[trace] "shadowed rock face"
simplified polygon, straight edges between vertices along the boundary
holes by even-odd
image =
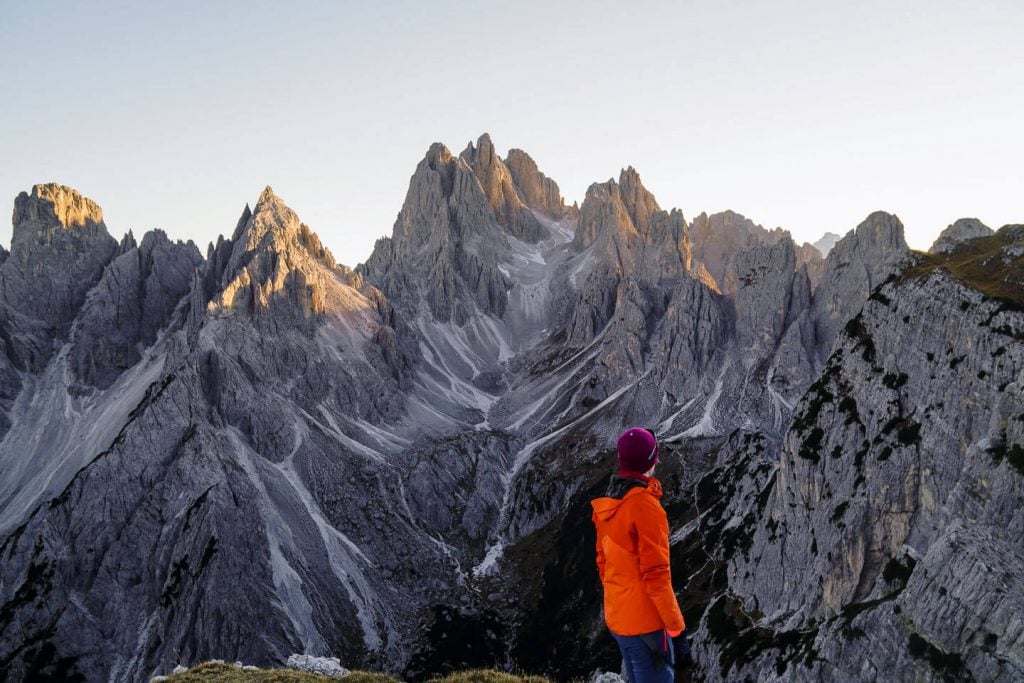
[[[697,648],[699,677],[718,679],[1020,678],[1022,655],[1020,626],[1022,473],[1019,381],[1024,323],[1015,307],[1021,230],[1011,227],[943,255],[912,255],[895,216],[875,213],[822,258],[731,212],[686,222],[680,210],[662,210],[633,168],[591,188],[578,212],[565,207],[555,185],[516,149],[503,162],[485,135],[458,158],[438,143],[418,166],[392,233],[356,271],[342,266],[270,187],[205,254],[155,231],[117,244],[106,233],[98,207],[66,188],[43,186],[18,201],[12,254],[0,251],[2,282],[0,485],[0,669],[13,679],[137,680],[210,657],[276,665],[293,652],[339,656],[350,666],[392,669],[415,681],[452,667],[506,661],[565,680],[618,665],[602,620],[587,502],[607,485],[615,437],[628,422],[656,429],[664,447],[660,469],[673,536],[673,574]],[[17,296],[40,271],[64,288],[42,303]]]
[[[196,271],[204,261],[193,243],[171,242],[162,231],[154,230],[144,236],[141,245],[136,246],[130,233],[94,288],[72,336],[71,363],[77,378],[83,384],[106,390],[124,371],[141,361],[143,350],[155,343],[159,331],[167,325],[175,309],[189,291]]]
[[[117,248],[117,243],[107,232],[100,208],[91,200],[69,188],[54,184],[34,185],[31,194],[21,193],[15,201],[11,254],[1,265],[0,300],[6,312],[3,321],[11,326],[9,360],[18,368],[37,371],[50,359],[53,342],[66,340],[71,322]]]
[[[836,244],[827,257],[824,275],[814,293],[815,334],[819,342],[818,349],[823,359],[830,351],[833,341],[844,324],[855,315],[872,291],[899,269],[910,253],[904,238],[903,225],[896,216],[879,211],[871,214],[854,230]]]

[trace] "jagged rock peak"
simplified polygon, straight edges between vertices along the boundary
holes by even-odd
[[[476,146],[471,141],[459,156],[472,170],[487,198],[488,203],[494,213],[498,223],[510,233],[528,242],[534,243],[549,236],[547,229],[543,227],[527,206],[516,187],[509,169],[497,154],[489,134],[484,133],[478,138]]]
[[[434,143],[413,173],[403,206],[396,220],[391,237],[378,240],[371,255],[359,270],[366,280],[382,291],[390,302],[414,316],[421,301],[426,301],[435,319],[463,324],[476,310],[501,315],[507,302],[507,292],[512,286],[501,273],[497,263],[509,255],[509,244],[478,175],[464,157],[456,159],[443,144]],[[516,215],[534,216],[523,210]],[[480,150],[472,148],[471,157]]]
[[[960,218],[945,229],[930,248],[928,253],[948,253],[952,251],[961,243],[974,238],[990,236],[995,232],[976,218]]]
[[[268,185],[262,192],[252,212],[246,204],[236,230],[234,250],[234,258],[242,257],[244,253],[271,249],[278,252],[284,252],[294,249],[302,249],[327,268],[335,268],[337,264],[333,256],[327,248],[323,246],[319,238],[308,226],[301,222],[297,215]]]
[[[631,166],[622,170],[618,182],[613,178],[603,183],[593,183],[588,189],[580,210],[580,218],[573,243],[579,248],[586,248],[603,234],[616,234],[623,235],[646,234],[650,231],[652,215],[661,211],[653,195],[644,187],[636,170]]]
[[[132,230],[130,229],[123,237],[115,253],[115,258],[137,247],[137,243]]]
[[[514,148],[509,150],[505,163],[512,177],[513,182],[525,203],[529,206],[555,219],[559,219],[574,209],[566,206],[557,183],[543,174],[539,169],[535,161],[524,150]]]
[[[637,171],[631,165],[620,172],[619,185],[623,202],[638,231],[645,234],[649,231],[651,218],[655,213],[661,210],[653,195],[644,186]]]
[[[735,292],[737,275],[734,262],[737,254],[742,251],[760,245],[771,245],[783,239],[791,239],[788,232],[780,228],[769,231],[742,215],[730,210],[709,215],[703,212],[695,218],[690,226],[690,236],[694,261],[702,262],[723,293],[729,295]]]
[[[579,249],[588,247],[604,235],[622,235],[626,236],[636,234],[636,227],[622,199],[621,189],[613,178],[605,182],[591,184],[586,193],[580,212],[580,217],[574,237],[574,246]]]
[[[16,198],[13,219],[15,232],[24,223],[37,220],[49,223],[56,223],[65,228],[102,226],[105,233],[102,210],[98,204],[72,188],[55,183],[35,184],[30,193],[23,192]]]

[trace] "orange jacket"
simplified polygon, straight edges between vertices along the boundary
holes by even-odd
[[[606,624],[612,632],[623,636],[638,635],[664,629],[672,631],[685,629],[685,624],[671,582],[667,515],[659,502],[662,495],[661,483],[652,477],[646,488],[639,485],[629,490],[622,498],[602,497],[592,501],[593,512],[592,517],[597,533],[597,564],[604,591],[604,607]]]

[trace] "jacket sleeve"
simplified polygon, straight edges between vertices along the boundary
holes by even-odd
[[[675,631],[685,629],[684,620],[673,590],[671,580],[667,515],[659,502],[647,496],[641,496],[642,504],[636,507],[635,525],[638,541],[639,566],[643,585],[661,617],[664,628]]]
[[[603,584],[604,578],[606,560],[602,545],[600,531],[599,533],[597,522],[597,514],[596,511],[592,514],[592,519],[595,528],[596,542],[596,561],[600,579]]]

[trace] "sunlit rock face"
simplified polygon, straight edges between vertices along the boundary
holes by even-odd
[[[615,437],[627,424],[651,427],[663,442],[659,470],[672,529],[673,575],[698,654],[698,676],[711,680],[1020,678],[1021,472],[1020,374],[1022,229],[1010,227],[929,256],[909,252],[896,216],[874,213],[822,258],[815,249],[728,211],[687,222],[679,209],[662,209],[633,167],[590,187],[580,208],[566,207],[557,186],[526,153],[514,149],[502,160],[485,134],[458,156],[436,143],[416,168],[393,230],[355,270],[338,264],[314,232],[269,187],[204,254],[157,231],[117,242],[107,234],[99,207],[67,187],[41,186],[17,199],[11,253],[0,250],[0,472],[0,663],[10,679],[136,680],[209,658],[275,665],[294,653],[340,657],[351,667],[389,669],[415,681],[454,667],[508,662],[564,680],[618,667],[615,647],[603,626],[588,503],[607,486]]]

